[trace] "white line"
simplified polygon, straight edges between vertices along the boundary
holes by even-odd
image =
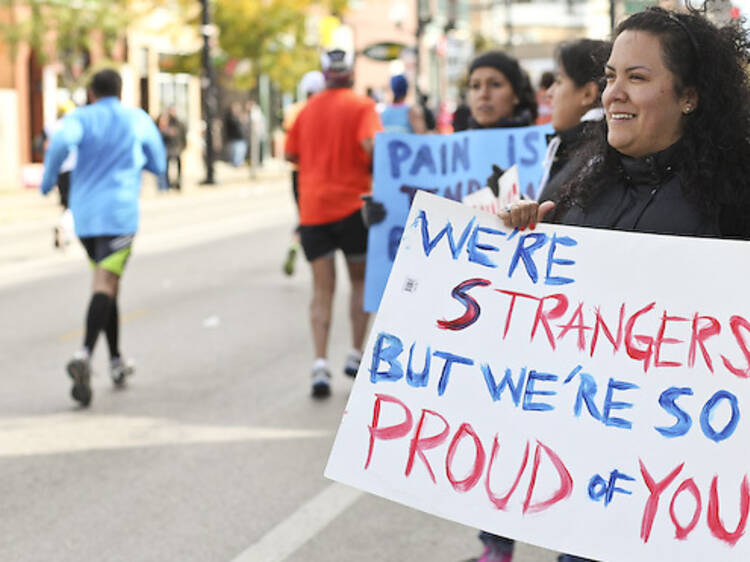
[[[323,529],[340,514],[348,508],[363,495],[362,491],[337,483],[333,483],[304,504],[291,515],[266,534],[256,543],[237,556],[232,562],[282,562],[299,548]]]

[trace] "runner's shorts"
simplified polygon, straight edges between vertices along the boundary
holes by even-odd
[[[121,277],[127,261],[131,253],[131,249],[135,234],[126,234],[128,235],[84,237],[80,239],[90,259],[92,267],[100,267]]]
[[[335,222],[316,225],[300,225],[300,241],[306,257],[308,261],[333,254],[336,249],[341,249],[347,258],[351,260],[365,260],[367,248],[367,230],[363,222],[361,211],[358,210],[345,218]]]

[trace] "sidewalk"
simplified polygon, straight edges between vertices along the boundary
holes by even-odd
[[[223,162],[217,162],[215,168],[216,186],[199,185],[205,176],[200,162],[185,163],[182,191],[158,192],[154,175],[144,172],[141,199],[141,217],[139,231],[139,252],[149,248],[149,239],[161,247],[187,242],[196,238],[216,236],[222,233],[243,231],[250,224],[269,224],[276,220],[294,220],[290,212],[293,205],[287,163],[271,159],[251,180],[248,167],[234,168]],[[19,189],[15,191],[0,191],[0,287],[25,279],[56,273],[84,259],[83,247],[75,241],[64,249],[54,249],[53,244],[53,229],[62,212],[56,190],[44,198],[36,188]]]
[[[163,194],[157,190],[155,177],[148,172],[144,172],[141,196],[142,200],[178,198],[186,198],[203,191],[233,187],[240,187],[285,177],[288,173],[287,163],[277,159],[268,159],[263,168],[257,171],[254,178],[250,178],[250,169],[246,166],[235,168],[224,162],[215,162],[215,175],[216,185],[212,186],[199,185],[205,177],[205,171],[201,162],[183,162],[183,186],[180,192],[172,190]],[[20,187],[16,190],[0,190],[0,245],[11,242],[6,236],[8,229],[4,228],[11,226],[13,231],[35,228],[43,224],[51,229],[60,213],[59,196],[56,189],[46,196],[42,196],[37,188],[26,188]]]

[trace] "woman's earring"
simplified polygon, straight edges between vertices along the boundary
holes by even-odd
[[[686,115],[691,113],[693,111],[693,107],[690,105],[686,105],[684,109],[683,108],[683,113]]]

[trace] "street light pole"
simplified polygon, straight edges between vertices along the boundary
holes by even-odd
[[[202,185],[215,185],[214,172],[214,165],[215,157],[213,143],[213,134],[212,127],[214,98],[213,93],[213,73],[211,65],[210,44],[213,29],[210,23],[209,0],[201,0],[202,8],[202,21],[201,32],[203,37],[202,58],[202,75],[201,79],[202,105],[205,128],[205,158],[206,176]]]

